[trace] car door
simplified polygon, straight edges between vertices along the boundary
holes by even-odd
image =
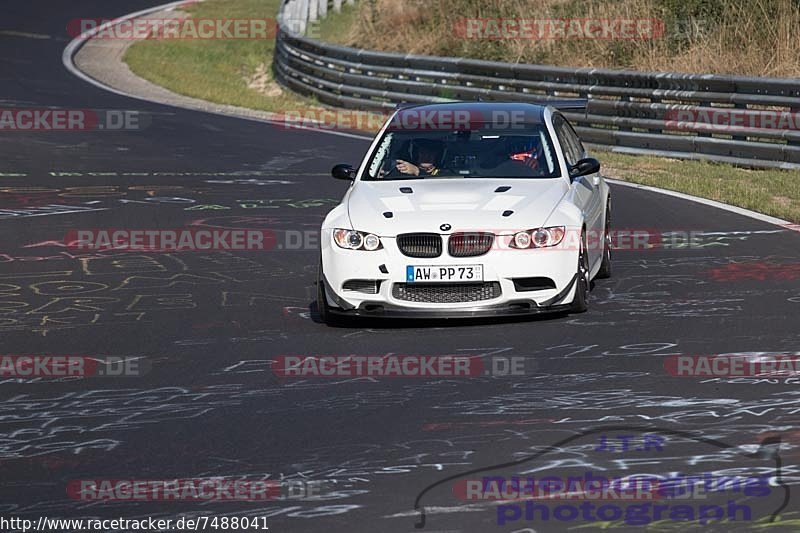
[[[589,261],[592,266],[602,255],[602,248],[596,245],[601,240],[603,219],[602,215],[603,207],[599,188],[594,182],[597,173],[573,178],[571,186],[574,192],[574,201],[584,214],[584,218],[589,234]],[[556,114],[553,119],[553,123],[556,134],[563,149],[567,163],[570,167],[588,155],[578,136],[572,127],[562,115]]]

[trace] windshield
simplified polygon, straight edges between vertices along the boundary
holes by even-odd
[[[383,180],[464,178],[554,178],[560,175],[552,146],[544,124],[529,124],[522,128],[510,130],[487,124],[473,124],[469,130],[449,131],[425,131],[394,129],[387,130],[370,158],[363,179],[368,181]]]

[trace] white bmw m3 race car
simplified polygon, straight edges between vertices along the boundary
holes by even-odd
[[[599,161],[588,156],[572,126],[556,107],[524,103],[457,102],[420,105],[400,109],[383,125],[358,169],[344,164],[332,168],[333,177],[353,181],[342,202],[329,213],[322,224],[317,302],[320,318],[328,324],[346,317],[466,317],[586,311],[591,279],[611,276],[610,229],[611,209],[609,187],[599,173]]]

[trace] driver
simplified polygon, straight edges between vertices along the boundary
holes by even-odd
[[[538,172],[540,165],[541,149],[541,145],[538,138],[534,137],[530,137],[521,141],[517,141],[512,144],[509,156],[510,160],[522,163]]]
[[[431,141],[429,142],[421,142],[418,151],[418,164],[416,165],[407,161],[398,159],[396,167],[398,171],[405,175],[422,176],[435,176],[439,173],[439,169],[438,165],[443,155],[443,148],[441,143]]]

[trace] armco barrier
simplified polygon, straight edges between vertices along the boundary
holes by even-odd
[[[291,90],[317,98],[320,102],[338,107],[390,111],[400,102],[421,103],[452,100],[495,100],[543,102],[573,97],[589,99],[584,113],[565,113],[587,144],[600,146],[614,151],[726,162],[744,166],[800,169],[800,79],[763,78],[717,75],[647,72],[507,63],[469,59],[380,52],[340,46],[305,37],[308,26],[327,14],[329,6],[338,12],[343,0],[284,0],[281,9],[274,67],[277,80]],[[742,117],[766,112],[779,119],[772,127],[724,129],[699,121],[674,119],[732,112]]]

